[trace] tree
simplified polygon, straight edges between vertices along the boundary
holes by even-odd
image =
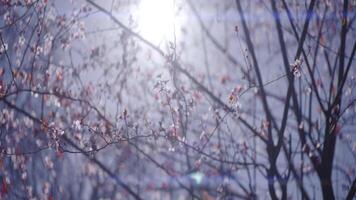
[[[1,198],[50,199],[175,199],[180,198],[203,199],[334,199],[353,198],[355,189],[355,164],[356,160],[355,125],[355,33],[354,23],[356,16],[354,3],[347,1],[310,0],[306,1],[265,0],[245,1],[224,1],[158,0],[146,5],[143,1],[92,1],[2,0],[0,10],[0,109],[0,169]]]

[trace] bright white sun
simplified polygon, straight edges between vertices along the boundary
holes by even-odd
[[[174,6],[174,0],[141,0],[139,8],[139,21],[138,25],[140,34],[147,39],[152,42],[156,45],[169,41],[173,42],[175,29],[177,26],[174,15],[175,11]]]

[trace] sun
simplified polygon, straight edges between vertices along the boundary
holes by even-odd
[[[177,22],[175,20],[175,15],[174,0],[141,0],[139,7],[139,17],[138,26],[140,34],[147,39],[156,45],[170,41],[172,42],[175,37],[175,30],[177,26]]]

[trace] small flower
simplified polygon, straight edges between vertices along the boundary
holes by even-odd
[[[0,54],[5,53],[3,52],[7,51],[8,47],[8,44],[7,43],[3,43],[0,47]]]
[[[75,120],[73,124],[73,127],[78,130],[82,129],[81,128],[81,122],[79,120]]]
[[[27,6],[31,5],[33,3],[32,0],[26,0],[24,1]]]
[[[27,178],[27,172],[26,171],[21,174],[21,178],[22,180],[26,180]]]
[[[303,152],[308,153],[310,150],[310,148],[308,144],[304,144],[302,150]]]
[[[237,103],[237,102],[239,98],[239,96],[243,90],[243,86],[238,85],[238,86],[235,87],[230,94],[228,100],[229,98],[229,103],[232,104]]]
[[[37,46],[35,52],[36,56],[37,56],[41,53],[43,52],[43,48],[41,46]]]
[[[49,34],[46,34],[44,38],[45,38],[44,41],[44,46],[43,51],[44,55],[48,55],[52,48],[53,36]]]
[[[43,186],[43,193],[47,195],[48,195],[50,191],[50,183],[46,182],[45,182]]]
[[[24,36],[22,34],[19,38],[18,43],[19,46],[23,46],[24,45],[26,40]]]
[[[304,122],[302,122],[304,121],[300,122],[299,127],[298,125],[299,130],[303,130],[304,128]]]
[[[316,146],[316,148],[320,149],[321,147],[321,143],[319,141]]]
[[[353,152],[356,152],[356,142],[353,142],[352,147]]]
[[[194,164],[195,169],[199,169],[200,168],[202,163],[202,159],[201,158],[197,160],[196,160]]]
[[[312,90],[311,89],[310,87],[306,86],[304,90],[305,94],[309,96],[310,95]]]
[[[230,94],[229,99],[229,103],[232,104],[236,102],[237,100],[237,98],[232,94]]]
[[[26,192],[29,197],[32,197],[33,188],[30,186],[26,186]]]
[[[220,83],[223,84],[224,84],[231,80],[230,76],[227,74],[223,75],[220,77]]]
[[[0,97],[4,96],[5,94],[5,86],[2,80],[0,80]]]
[[[63,74],[62,70],[58,69],[56,72],[56,81],[61,81],[63,78]]]
[[[11,17],[11,16],[9,11],[7,11],[4,15],[3,17],[5,22],[7,25],[11,24],[11,20],[12,22]]]
[[[270,124],[268,120],[263,120],[262,123],[262,128],[263,130],[267,130]]]
[[[50,169],[52,169],[54,165],[54,164],[50,158],[49,156],[45,156],[44,161],[46,167]]]
[[[293,75],[298,78],[301,76],[301,73],[300,69],[301,71],[302,60],[300,59],[296,59],[294,63],[290,65],[292,68]]]
[[[293,72],[293,75],[298,78],[301,77],[301,74],[299,70],[297,69],[296,68]]]

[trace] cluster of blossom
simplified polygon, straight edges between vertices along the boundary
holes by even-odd
[[[64,130],[61,129],[56,126],[53,122],[48,125],[46,125],[46,122],[43,126],[42,124],[44,130],[48,130],[48,132],[50,139],[48,143],[48,146],[53,148],[57,151],[59,151],[60,145],[60,137],[64,135]]]
[[[85,37],[85,27],[84,22],[78,21],[74,24],[74,26],[72,36],[75,39],[84,39]]]

